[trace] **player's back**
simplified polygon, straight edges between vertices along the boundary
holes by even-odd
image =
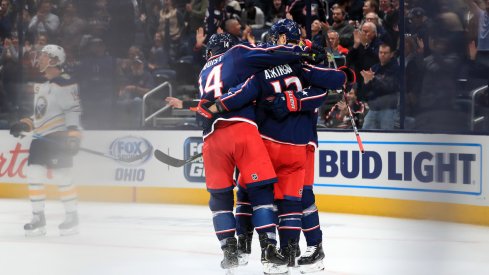
[[[300,63],[291,63],[293,64],[280,65],[263,71],[256,75],[257,80],[260,84],[261,93],[258,101],[257,116],[257,122],[263,138],[285,143],[300,144],[306,144],[312,139],[311,124],[314,116],[312,111],[302,111],[289,113],[285,119],[280,120],[276,119],[273,115],[269,114],[262,104],[268,98],[287,91],[299,92],[300,91],[307,93],[304,89],[311,85],[303,78],[301,73],[302,67]]]

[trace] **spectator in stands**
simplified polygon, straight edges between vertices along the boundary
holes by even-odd
[[[160,17],[159,21],[158,32],[162,33],[163,41],[164,45],[168,45],[170,53],[171,58],[177,58],[179,55],[179,46],[180,40],[184,26],[184,22],[182,14],[176,9],[173,2],[175,0],[164,0],[164,4],[162,9],[160,12]]]
[[[292,16],[293,20],[297,22],[300,26],[305,26],[307,13],[306,4],[304,0],[290,0],[289,3],[287,12]],[[323,22],[327,21],[326,20],[326,11],[322,0],[311,0],[311,15],[313,20],[318,19]]]
[[[242,23],[249,26],[253,29],[260,29],[264,28],[265,24],[265,16],[262,10],[258,7],[253,4],[252,1],[249,0],[245,2],[245,8],[243,9],[241,19],[242,19]]]
[[[0,39],[4,39],[11,36],[12,26],[16,23],[13,21],[17,18],[14,17],[10,7],[10,3],[9,0],[1,0],[0,3]]]
[[[400,87],[399,78],[401,72],[396,58],[394,58],[394,51],[389,44],[382,44],[379,48],[379,52],[378,56],[380,63],[376,64],[370,69],[361,71],[364,83],[364,90],[369,108],[369,112],[365,118],[363,129],[381,129],[390,130],[394,129],[395,123],[398,122],[398,107]]]
[[[342,99],[333,106],[329,112],[325,113],[324,116],[325,126],[329,128],[335,128],[348,129],[353,128],[345,100]],[[356,90],[356,86],[352,86],[346,95],[347,100],[354,117],[355,122],[358,128],[362,128],[364,118],[368,111],[364,103],[357,99]]]
[[[311,24],[311,32],[312,42],[323,47],[325,47],[325,34],[323,34],[322,24],[320,20],[316,19]]]
[[[85,20],[81,19],[77,14],[77,8],[74,4],[69,2],[64,8],[61,21],[61,25],[59,29],[59,35],[60,45],[65,49],[70,49],[77,50],[78,46],[80,45],[81,39],[87,28],[87,24]]]
[[[134,7],[131,0],[97,0],[100,1],[105,2],[106,10],[109,17],[107,31],[103,37],[107,48],[114,57],[122,57],[130,46],[134,44],[136,29],[136,21]]]
[[[29,23],[28,30],[35,36],[40,33],[46,33],[50,39],[54,39],[57,37],[57,33],[60,25],[59,17],[51,12],[52,8],[52,4],[51,0],[43,0],[40,4],[39,8],[36,14]]]
[[[110,129],[112,126],[112,110],[115,98],[116,80],[116,59],[108,53],[104,41],[99,38],[92,38],[88,45],[88,51],[87,55],[81,59],[80,65],[76,73],[79,80],[80,90],[80,98],[82,106],[84,110],[82,118],[84,127],[91,130],[100,129]]]
[[[186,15],[188,18],[188,29],[191,34],[199,28],[204,26],[204,22],[205,14],[207,10],[209,5],[209,1],[207,0],[191,0],[191,2],[187,4],[186,5],[185,12],[186,10]]]
[[[215,0],[214,3],[215,4],[214,9],[212,16],[209,15],[208,12],[206,14],[204,31],[206,35],[206,41],[213,34],[219,31],[220,28],[220,31],[224,30],[224,25],[226,20],[229,19],[228,15],[227,15],[225,10],[226,4],[226,0]]]
[[[409,33],[413,34],[422,39],[423,43],[427,47],[424,47],[424,55],[425,57],[430,54],[429,41],[429,35],[428,28],[430,24],[428,19],[425,14],[425,12],[422,8],[416,7],[409,12],[408,17],[408,23],[407,28]]]
[[[341,8],[337,7],[338,8],[334,8],[332,12],[333,16],[332,15],[333,19],[332,29],[338,33],[339,35],[339,44],[343,47],[347,48],[351,48],[353,45],[353,33],[355,29],[352,25],[348,24],[348,23],[345,19],[346,13],[344,12],[346,11]]]
[[[458,30],[462,29],[462,23],[456,14],[452,13],[443,13],[438,16],[435,19],[429,33],[431,54],[424,59],[424,66],[422,72],[423,77],[421,89],[417,106],[415,125],[416,129],[425,130],[433,132],[440,131],[460,131],[466,129],[468,125],[466,115],[457,102],[457,81],[462,63],[464,52],[459,52],[457,43],[460,39],[453,36]]]
[[[362,10],[363,10],[363,17],[365,18],[368,13],[372,12],[378,14],[379,10],[379,5],[377,1],[375,0],[366,0],[364,3]]]
[[[422,74],[423,62],[423,50],[418,45],[423,42],[418,40],[419,38],[410,34],[405,34],[405,41],[404,53],[405,57],[405,83],[404,81],[405,89],[405,113],[406,117],[405,122],[405,128],[410,129],[414,128],[414,119],[419,93],[421,89],[421,81],[418,81],[423,78]]]
[[[286,0],[273,0],[273,6],[272,6],[267,14],[266,19],[266,25],[270,27],[271,26],[279,20],[285,18],[286,13],[284,1],[288,1]]]
[[[388,34],[386,30],[382,24],[379,17],[377,13],[373,12],[370,12],[366,14],[364,22],[362,22],[362,24],[365,22],[371,22],[375,24],[376,26],[377,31],[377,35],[382,42],[391,45],[393,45],[393,43],[389,33]]]
[[[474,0],[465,0],[470,10],[474,15],[474,21],[477,22],[477,49],[476,62],[480,65],[484,67],[489,68],[489,14],[489,3],[487,0],[485,8],[486,9],[482,9]]]
[[[340,55],[346,57],[348,54],[349,50],[346,48],[340,45],[339,42],[340,41],[339,34],[334,30],[330,30],[327,32],[329,41],[333,51],[333,53],[335,56],[339,56]]]
[[[120,128],[133,129],[139,128],[141,124],[142,110],[142,97],[154,87],[154,80],[152,75],[146,70],[144,62],[139,57],[135,57],[130,63],[131,74],[122,80],[121,86],[119,90],[117,101],[118,117],[118,124]]]
[[[3,49],[1,55],[1,62],[2,68],[1,73],[3,85],[2,86],[5,90],[6,98],[5,102],[8,111],[13,112],[19,108],[19,96],[17,90],[22,79],[18,72],[20,63],[18,58],[19,50],[19,43],[17,31],[11,32],[10,38],[4,38]]]
[[[242,32],[241,27],[241,25],[238,20],[234,19],[227,19],[225,23],[225,32],[229,33],[230,34],[235,38],[238,43],[245,42],[251,43],[253,44],[255,43],[255,39],[253,36],[252,32],[251,27],[247,26],[245,28]]]
[[[169,59],[167,53],[164,49],[163,44],[163,37],[161,33],[160,32],[156,32],[154,36],[153,42],[153,46],[151,48],[149,52],[148,61],[148,68],[152,71],[154,71],[160,69],[165,69],[169,67]]]
[[[353,67],[357,76],[359,79],[359,85],[358,92],[359,98],[363,100],[363,81],[362,76],[360,72],[365,70],[369,70],[374,64],[379,63],[379,47],[381,43],[380,39],[377,36],[376,25],[370,22],[366,22],[362,25],[360,30],[354,30],[354,43],[353,47],[349,52],[347,58],[347,63],[349,67]]]

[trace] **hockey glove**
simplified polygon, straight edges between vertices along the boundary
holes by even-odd
[[[33,125],[33,123],[31,119],[27,118],[24,118],[10,126],[10,134],[15,137],[17,138],[20,137],[22,132],[28,132],[32,131]]]
[[[291,112],[297,112],[301,110],[301,105],[300,100],[295,95],[293,91],[284,91],[283,93],[277,96],[270,98],[265,99],[265,108],[278,120],[282,120]]]
[[[65,143],[63,149],[70,155],[76,155],[78,152],[80,148],[81,132],[75,127],[71,127],[66,133]]]
[[[345,66],[342,66],[337,69],[345,73],[346,77],[346,84],[348,85],[355,84],[356,82],[356,76],[355,72],[351,69]]]

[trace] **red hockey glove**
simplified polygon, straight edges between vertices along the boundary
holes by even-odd
[[[212,119],[214,115],[209,109],[209,107],[213,105],[215,103],[205,99],[201,99],[197,107],[197,113],[207,119]]]
[[[337,69],[345,73],[347,82],[346,84],[348,85],[351,84],[355,84],[356,82],[356,76],[355,72],[351,69],[345,66],[342,66]]]

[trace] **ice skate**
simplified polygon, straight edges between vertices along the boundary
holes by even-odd
[[[261,234],[259,235],[261,250],[262,250],[261,257],[261,261],[263,265],[264,269],[264,274],[268,275],[269,274],[289,274],[287,264],[287,259],[282,255],[278,251],[275,244],[271,242],[267,235],[268,234]]]
[[[60,233],[61,236],[67,236],[71,235],[78,234],[78,216],[77,212],[69,212],[71,213],[66,213],[65,221],[58,226]]]
[[[281,252],[284,257],[286,258],[288,266],[294,268],[298,267],[297,262],[300,256],[300,248],[297,240],[289,240],[287,247],[283,248],[281,248]]]
[[[224,258],[221,262],[221,266],[224,270],[225,268],[225,273],[226,275],[230,275],[234,274],[235,269],[238,267],[238,258],[237,241],[235,237],[231,237],[226,239],[226,243],[222,248],[224,254]]]
[[[253,232],[247,232],[247,233],[239,235],[238,236],[238,258],[239,264],[240,266],[244,266],[248,264],[249,257],[251,253],[251,248],[252,242]]]
[[[27,237],[33,237],[42,236],[46,235],[46,225],[44,212],[41,212],[37,213],[33,213],[32,221],[24,225],[25,235]]]
[[[324,265],[323,260],[325,256],[322,246],[322,242],[317,245],[313,246],[308,246],[306,251],[303,256],[302,255],[298,261],[300,271],[302,274],[316,272],[324,270]]]

